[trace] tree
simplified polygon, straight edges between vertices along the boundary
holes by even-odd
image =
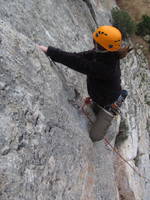
[[[127,38],[129,34],[130,35],[131,35],[135,33],[136,29],[136,25],[135,23],[127,12],[123,10],[121,10],[118,8],[113,8],[111,12],[113,21],[113,26],[115,26],[117,28],[122,32],[123,38]]]
[[[142,18],[141,23],[140,21],[137,25],[137,29],[136,34],[141,36],[150,35],[150,17],[147,15],[143,15]]]

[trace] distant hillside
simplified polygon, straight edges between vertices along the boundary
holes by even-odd
[[[145,14],[150,15],[150,0],[136,0],[130,1],[132,0],[116,0],[116,1],[120,8],[122,8],[128,11],[131,16],[132,16],[134,20],[138,21],[140,20],[142,15]]]
[[[132,18],[137,22],[139,22],[144,14],[149,15],[150,15],[150,0],[132,0],[134,1],[126,0],[116,0],[117,3],[120,8],[127,11]],[[132,40],[135,45],[135,47],[139,48],[139,46],[143,47],[142,49],[145,55],[148,59],[149,63],[149,69],[150,67],[150,50],[149,52],[150,45],[146,42],[140,37],[135,35],[135,36],[132,37]],[[138,43],[139,45],[136,44]]]

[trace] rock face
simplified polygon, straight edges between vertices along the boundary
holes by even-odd
[[[147,42],[149,42],[150,40],[150,35],[145,35],[143,39]]]
[[[86,77],[64,66],[51,62],[36,46],[36,44],[41,44],[46,46],[50,44],[68,51],[74,51],[78,52],[92,48],[92,42],[91,35],[97,26],[110,23],[110,8],[115,5],[115,1],[85,0],[80,0],[76,1],[66,0],[23,1],[23,0],[10,1],[0,0],[0,15],[0,200],[7,200],[117,200],[122,199],[149,200],[150,186],[149,177],[150,179],[149,144],[149,123],[148,118],[150,114],[149,107],[149,90],[148,86],[149,72],[146,68],[147,64],[142,52],[132,52],[126,59],[122,60],[122,71],[123,85],[129,92],[129,97],[123,109],[123,117],[122,121],[126,124],[122,131],[129,137],[123,142],[117,142],[118,148],[122,154],[146,179],[140,177],[128,166],[124,162],[120,161],[107,145],[103,141],[93,144],[88,135],[90,125],[88,120],[75,104],[83,97],[87,96],[86,85]],[[114,145],[116,135],[120,132],[119,125],[120,119],[114,119],[112,125],[108,131],[107,135],[114,138],[111,144]]]
[[[150,114],[149,104],[150,96],[149,90],[150,82],[150,74],[148,68],[148,63],[141,50],[140,49],[136,52],[132,52],[127,58],[123,60],[122,65],[122,76],[124,77],[122,85],[129,91],[129,95],[124,107],[124,120],[126,127],[122,130],[128,135],[128,139],[122,143],[119,147],[121,153],[129,162],[135,169],[135,172],[130,167],[119,161],[117,168],[117,176],[119,180],[119,184],[120,192],[124,199],[148,200],[150,192],[150,161],[149,152],[150,142],[149,144],[150,130],[149,131],[150,124],[149,120]]]

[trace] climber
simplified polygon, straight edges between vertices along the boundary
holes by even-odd
[[[120,62],[119,62],[121,58],[125,57],[130,50],[129,46],[122,47],[122,35],[120,31],[116,28],[112,26],[101,26],[93,33],[93,37],[94,49],[86,51],[77,53],[66,52],[51,46],[47,47],[43,46],[38,46],[42,51],[54,61],[65,65],[70,68],[86,75],[87,75],[87,86],[88,92],[90,96],[93,101],[93,110],[97,117],[97,119],[90,132],[90,136],[93,141],[97,141],[103,138],[106,133],[106,131],[110,124],[113,118],[114,114],[110,112],[110,107],[117,99],[120,95],[122,90],[121,87],[121,77]]]

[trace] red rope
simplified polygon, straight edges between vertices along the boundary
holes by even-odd
[[[143,176],[144,175],[140,175],[142,174],[136,170],[124,157],[118,152],[116,148],[112,146],[110,142],[108,141],[106,137],[104,137],[104,140],[109,147],[110,147],[112,151],[116,153],[120,158],[121,159],[131,168],[132,168],[135,173],[140,177],[143,178],[149,182],[150,182],[150,178],[149,180],[148,178]],[[84,103],[81,108],[82,112],[85,114],[89,121],[93,124],[93,122],[90,117],[88,113],[84,110],[85,105],[91,104],[92,102],[91,98],[89,97],[87,97],[84,101]]]

